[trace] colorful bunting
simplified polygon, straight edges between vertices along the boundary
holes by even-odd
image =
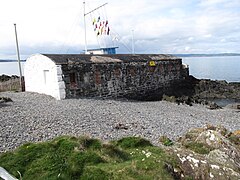
[[[92,22],[92,23],[94,27],[94,31],[95,31],[97,36],[102,35],[110,35],[110,30],[108,22],[108,20],[102,20],[101,22],[101,18],[100,15],[97,19],[97,21],[95,17]]]
[[[96,19],[94,17],[93,22],[93,26],[96,22]]]

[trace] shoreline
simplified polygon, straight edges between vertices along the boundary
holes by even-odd
[[[0,104],[1,129],[0,148],[0,152],[11,150],[27,142],[39,142],[49,140],[61,135],[70,135],[79,136],[84,135],[105,140],[119,139],[128,136],[140,136],[149,140],[157,146],[160,136],[165,135],[172,139],[175,139],[186,133],[191,128],[203,127],[207,124],[211,124],[215,126],[222,125],[231,131],[240,129],[239,121],[240,117],[239,110],[229,109],[226,108],[214,110],[209,110],[205,106],[198,104],[191,106],[184,104],[177,105],[177,104],[164,101],[139,102],[131,101],[88,99],[69,99],[58,101],[49,96],[35,93],[23,92],[19,93],[9,92],[1,92],[0,96],[10,97],[14,102],[8,102],[3,105]]]

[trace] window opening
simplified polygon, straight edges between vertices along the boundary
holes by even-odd
[[[72,87],[76,87],[77,86],[76,77],[76,73],[71,73],[69,74],[70,78],[70,86]]]
[[[48,84],[49,80],[49,70],[43,70],[44,78],[44,83],[45,85]]]

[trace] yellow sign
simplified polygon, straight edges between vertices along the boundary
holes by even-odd
[[[156,65],[154,61],[150,61],[149,64],[151,66],[156,66]]]

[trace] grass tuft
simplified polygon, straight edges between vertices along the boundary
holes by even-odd
[[[142,148],[144,147],[153,146],[149,141],[139,137],[125,137],[127,138],[123,138],[117,141],[116,144],[118,146],[122,148],[128,149],[129,148],[138,148],[142,147]]]
[[[89,149],[93,149],[98,150],[96,149],[101,149],[102,145],[103,144],[99,141],[101,140],[96,139],[92,139],[87,137],[81,137],[79,140],[79,141],[83,148]]]
[[[87,167],[84,172],[82,176],[81,175],[81,179],[86,180],[107,180],[111,179],[111,174],[99,168],[93,167]]]
[[[202,154],[209,154],[210,151],[213,150],[212,148],[202,143],[194,142],[190,142],[186,144],[185,143],[185,147],[197,153]]]
[[[166,146],[170,146],[173,145],[173,141],[166,136],[161,136],[159,140],[162,144]]]
[[[116,162],[122,162],[128,160],[129,160],[129,154],[122,150],[121,150],[117,147],[111,144],[104,144],[103,153],[107,155],[111,158],[116,160]]]

